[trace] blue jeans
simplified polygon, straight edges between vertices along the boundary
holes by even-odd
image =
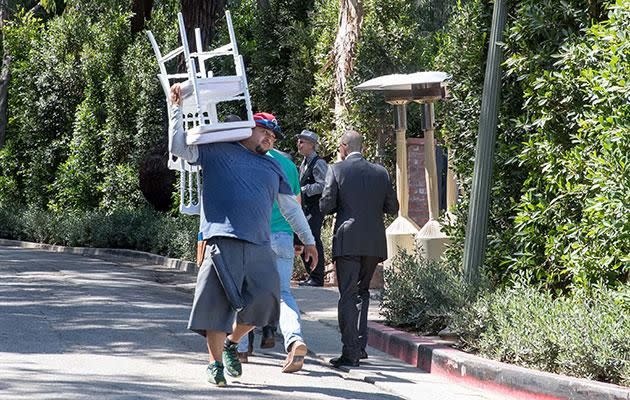
[[[292,343],[298,340],[303,341],[301,329],[301,321],[299,308],[292,294],[290,285],[293,269],[294,257],[293,234],[286,232],[277,232],[271,234],[271,246],[276,258],[276,265],[280,281],[281,301],[279,325],[280,330],[284,338],[284,346],[287,351]],[[247,352],[248,343],[248,336],[245,334],[239,343],[238,352]]]

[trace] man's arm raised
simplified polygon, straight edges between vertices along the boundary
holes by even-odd
[[[171,139],[169,151],[176,156],[191,163],[198,161],[199,153],[197,146],[191,146],[186,144],[186,133],[183,126],[183,119],[181,107],[182,101],[181,85],[176,83],[171,86],[169,96],[169,105],[171,108],[171,118],[169,122],[169,134]]]

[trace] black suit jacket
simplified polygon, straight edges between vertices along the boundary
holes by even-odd
[[[330,166],[327,172],[325,185],[320,202],[320,209],[324,214],[337,213],[334,231],[332,257],[347,256],[374,256],[379,257],[383,260],[387,258],[387,252],[384,223],[383,219],[384,213],[394,214],[398,211],[399,205],[388,174],[384,167],[369,162],[357,153],[349,156],[344,160]]]

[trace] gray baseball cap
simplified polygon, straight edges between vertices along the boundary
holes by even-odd
[[[298,138],[307,140],[317,145],[319,144],[318,139],[318,135],[315,133],[309,130],[304,130],[299,134],[295,136]]]

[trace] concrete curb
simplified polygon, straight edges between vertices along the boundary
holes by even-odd
[[[65,253],[86,256],[92,256],[96,257],[103,256],[113,256],[140,260],[173,269],[188,273],[196,273],[197,268],[195,263],[157,255],[150,253],[139,251],[123,249],[103,248],[70,247],[30,242],[5,239],[0,239],[0,245],[17,247],[35,249],[41,249],[54,252]]]
[[[630,400],[630,389],[615,385],[528,369],[475,356],[450,347],[438,338],[416,336],[375,322],[370,321],[368,325],[369,345],[430,373],[444,376],[457,382],[504,394],[514,398],[526,400]]]

